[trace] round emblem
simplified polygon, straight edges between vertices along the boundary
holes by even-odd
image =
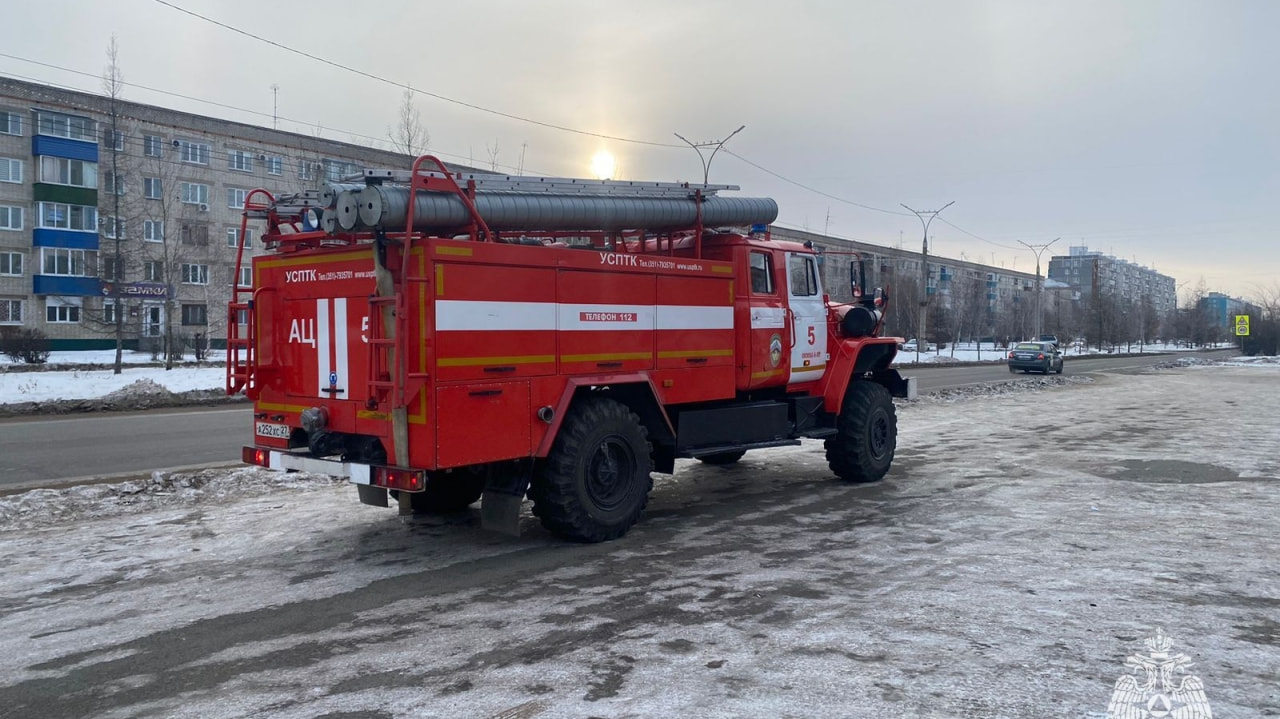
[[[782,352],[782,341],[780,336],[776,334],[771,337],[770,344],[770,359],[772,367],[777,367],[780,363]]]

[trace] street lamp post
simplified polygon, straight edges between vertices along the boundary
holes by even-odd
[[[689,141],[678,133],[673,133],[676,137],[686,143],[698,153],[704,169],[704,185],[709,184],[709,169],[716,153],[734,136],[744,129],[746,129],[744,124],[723,139],[716,141],[708,141],[696,143]],[[704,157],[702,151],[705,148],[714,148],[709,157]]]
[[[916,346],[917,362],[919,361],[920,344],[925,342],[927,348],[926,331],[926,318],[929,301],[928,292],[928,228],[935,217],[955,202],[951,201],[937,210],[927,211],[918,211],[900,202],[903,207],[914,214],[922,222],[923,232],[921,277],[921,297],[919,303],[920,310],[917,320]]]
[[[1032,251],[1036,258],[1036,278],[1037,282],[1036,293],[1036,302],[1034,328],[1035,339],[1038,340],[1042,332],[1042,293],[1043,281],[1041,277],[1041,256],[1048,248],[1062,238],[1058,237],[1048,243],[1041,245],[1033,245],[1019,240],[1018,242]]]

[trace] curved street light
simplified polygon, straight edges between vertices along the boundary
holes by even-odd
[[[698,153],[704,169],[704,185],[709,184],[709,169],[716,153],[734,136],[744,129],[746,125],[742,125],[727,136],[721,140],[696,143],[689,141],[678,133],[673,133],[674,136],[686,143]],[[702,151],[705,148],[714,148],[709,157],[704,157]]]

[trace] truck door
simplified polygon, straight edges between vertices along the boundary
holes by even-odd
[[[789,384],[813,381],[821,379],[826,363],[826,310],[818,275],[815,257],[808,254],[787,252],[788,300],[790,325],[790,367]]]
[[[750,281],[749,316],[750,322],[750,374],[748,386],[752,388],[782,384],[787,373],[787,350],[789,338],[786,327],[786,311],[783,290],[779,287],[778,274],[775,270],[775,260],[781,258],[781,254],[759,249],[751,249],[748,258]]]

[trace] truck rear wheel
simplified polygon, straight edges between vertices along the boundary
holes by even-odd
[[[837,423],[837,434],[824,442],[830,470],[844,481],[856,483],[874,482],[883,478],[891,466],[896,446],[896,413],[889,391],[877,383],[866,381],[853,381],[848,390]]]
[[[734,464],[740,460],[745,454],[746,450],[738,450],[706,455],[698,457],[698,460],[705,464],[718,466]]]
[[[640,518],[652,486],[650,446],[645,429],[638,418],[628,407],[612,399],[592,398],[577,404],[565,419],[541,473],[535,477],[529,491],[534,513],[548,530],[567,539],[583,542],[601,542],[621,537]]]
[[[423,491],[411,494],[411,503],[414,513],[433,514],[442,514],[462,511],[481,498],[488,476],[484,469],[468,467],[450,472],[440,472],[429,475]]]

